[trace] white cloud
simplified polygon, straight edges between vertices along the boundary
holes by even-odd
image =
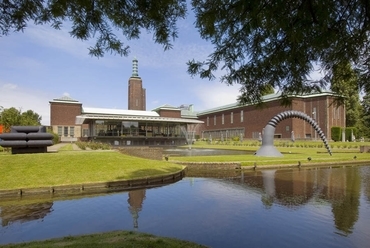
[[[231,86],[227,86],[226,84],[218,82],[212,82],[199,85],[194,88],[194,93],[198,99],[200,105],[197,109],[205,110],[206,109],[213,108],[233,103],[237,102],[237,97],[240,93],[239,91],[240,85]]]
[[[15,108],[19,109],[23,112],[28,110],[32,110],[42,117],[41,125],[50,125],[50,111],[48,102],[52,99],[50,95],[46,92],[39,91],[31,89],[19,87],[18,85],[10,83],[4,83],[0,82],[0,106],[7,108],[15,107]]]
[[[41,46],[45,46],[62,50],[74,56],[81,58],[89,58],[88,51],[90,41],[81,41],[70,36],[66,28],[63,28],[59,30],[54,29],[50,27],[44,25],[42,26],[30,25],[26,30],[25,34],[33,41]]]

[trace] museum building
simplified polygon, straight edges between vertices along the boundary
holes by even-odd
[[[128,109],[85,108],[82,103],[67,96],[50,100],[50,121],[51,129],[60,136],[61,142],[73,142],[80,140],[106,142],[116,146],[133,145],[137,146],[142,145],[184,145],[186,142],[186,134],[192,134],[188,129],[192,126],[198,126],[204,123],[197,119],[192,110],[192,106],[182,107],[174,107],[166,104],[151,111],[146,111],[146,94],[145,90],[142,86],[142,81],[138,74],[138,62],[135,58],[133,61],[133,72],[128,83]]]
[[[270,120],[279,113],[289,110],[301,111],[316,121],[329,141],[331,137],[331,126],[345,127],[345,110],[343,105],[337,106],[334,102],[336,96],[333,92],[324,91],[320,93],[295,96],[291,96],[292,104],[288,106],[282,106],[279,100],[280,94],[265,95],[262,100],[262,107],[252,104],[246,105],[230,104],[198,112],[194,111],[193,105],[183,105],[176,107],[166,104],[151,111],[146,111],[146,91],[143,87],[142,80],[138,74],[138,61],[134,58],[132,75],[128,81],[128,109],[85,108],[81,102],[66,96],[49,101],[50,105],[50,123],[52,130],[60,136],[61,142],[73,142],[79,140],[106,142],[118,146],[132,145],[136,146],[145,145],[184,145],[186,141],[186,135],[195,133],[204,139],[223,140],[230,140],[236,137],[240,139],[260,139],[263,129]],[[317,139],[318,135],[312,126],[304,120],[296,118],[282,120],[277,126],[275,132],[275,138],[284,139],[290,139],[294,133],[295,139]]]

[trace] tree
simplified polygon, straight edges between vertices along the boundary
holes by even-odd
[[[364,136],[369,137],[370,137],[370,94],[366,92],[361,102],[362,110],[361,116],[363,132]]]
[[[268,85],[280,91],[282,100],[289,100],[289,95],[317,92],[331,82],[334,66],[348,62],[359,74],[358,87],[370,91],[370,4],[368,0],[349,0],[345,1],[331,0],[287,0],[267,1],[245,0],[191,0],[192,8],[196,16],[196,27],[202,37],[214,44],[214,50],[205,61],[197,61],[193,60],[188,62],[188,72],[193,76],[198,75],[202,78],[215,79],[214,73],[222,69],[221,81],[229,85],[240,84],[240,103],[261,102],[262,92]],[[96,38],[96,45],[90,48],[90,55],[103,56],[105,52],[114,52],[124,56],[128,54],[128,49],[116,35],[112,28],[119,29],[127,39],[139,38],[141,31],[146,30],[154,33],[154,41],[163,45],[165,49],[171,48],[171,38],[177,38],[177,20],[186,16],[187,8],[185,0],[158,0],[154,1],[144,0],[131,1],[115,0],[74,0],[68,1],[48,0],[12,0],[5,0],[0,3],[0,30],[4,36],[11,31],[19,31],[24,29],[29,21],[33,21],[37,24],[48,24],[59,29],[63,22],[68,21],[72,23],[71,36],[83,40]],[[311,73],[319,69],[325,74],[319,81],[310,78]]]
[[[21,111],[13,107],[12,107],[8,109],[0,109],[0,125],[4,125],[4,130],[5,132],[9,132],[11,126],[26,125],[32,126],[36,126],[41,125],[41,118],[38,114],[31,110],[27,110],[27,111],[22,113]]]
[[[340,96],[338,104],[342,103],[345,105],[346,113],[346,126],[360,128],[360,115],[361,109],[359,93],[358,83],[358,77],[354,70],[350,67],[352,66],[348,63],[343,64],[333,65],[333,75],[331,83],[331,90],[339,94]]]
[[[127,55],[129,50],[117,36],[114,29],[120,30],[127,39],[137,39],[143,29],[154,32],[154,41],[163,45],[165,50],[171,48],[171,38],[177,38],[177,32],[176,21],[180,18],[184,18],[186,13],[186,0],[158,0],[154,1],[140,0],[134,1],[112,0],[73,0],[69,1],[49,0],[35,0],[31,1],[27,0],[5,0],[0,2],[0,34],[4,35],[8,35],[10,31],[23,31],[26,27],[29,21],[34,21],[35,24],[49,24],[54,28],[59,30],[63,23],[69,20],[72,24],[71,36],[81,40],[96,39],[95,47],[89,47],[89,53],[94,56],[101,57],[106,52],[113,52],[122,55]]]
[[[21,116],[21,125],[30,126],[34,126],[41,125],[41,116],[33,111],[31,110],[27,110],[27,111],[22,113]]]
[[[283,100],[288,99],[290,94],[300,94],[318,91],[331,81],[333,66],[349,61],[360,72],[360,85],[366,87],[370,84],[365,80],[369,78],[369,58],[370,3],[365,0],[341,1],[329,0],[315,1],[311,0],[273,1],[269,2],[265,1],[242,0],[238,1],[223,1],[193,0],[192,4],[197,18],[196,25],[202,37],[214,43],[215,49],[206,61],[190,61],[188,69],[190,74],[210,79],[214,78],[213,72],[221,68],[226,71],[220,80],[228,84],[241,84],[241,93],[245,102],[253,102],[260,101],[262,96],[261,90],[266,84],[281,91]],[[321,81],[310,80],[309,75],[314,71],[316,66],[321,68],[325,74]]]
[[[2,111],[0,113],[0,124],[4,126],[4,130],[5,132],[9,132],[10,131],[10,127],[16,125],[21,125],[21,112],[15,108],[13,106],[12,108],[6,109],[2,109]]]

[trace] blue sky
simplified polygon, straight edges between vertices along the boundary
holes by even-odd
[[[147,110],[151,110],[164,104],[176,106],[183,104],[194,104],[194,110],[199,111],[235,102],[239,92],[239,86],[227,86],[218,80],[210,81],[196,77],[192,78],[187,72],[186,62],[192,59],[205,60],[212,51],[212,44],[201,39],[193,23],[193,17],[178,22],[179,36],[173,43],[173,49],[165,52],[161,45],[153,43],[152,35],[144,32],[139,40],[127,40],[123,38],[124,43],[130,46],[130,55],[126,57],[107,54],[102,58],[91,57],[88,53],[88,47],[93,45],[94,41],[81,41],[70,37],[68,27],[64,26],[61,30],[55,30],[46,25],[41,26],[29,25],[23,33],[13,33],[0,39],[0,106],[6,108],[15,107],[23,112],[30,109],[42,115],[42,125],[50,125],[49,101],[66,95],[81,102],[87,107],[127,109],[127,101],[128,80],[132,73],[132,61],[135,56],[139,62],[139,75],[142,79],[147,96]]]

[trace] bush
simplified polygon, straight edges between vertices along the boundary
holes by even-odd
[[[54,145],[60,143],[60,139],[59,135],[55,133],[50,129],[48,129],[47,132],[53,135],[53,143]]]
[[[356,137],[358,137],[358,132],[357,128],[353,127],[347,127],[345,130],[345,140],[351,141],[355,141],[353,140],[352,139],[352,131],[354,135]]]
[[[332,127],[331,130],[331,136],[332,140],[336,142],[341,141],[342,132],[342,128],[340,127]]]

